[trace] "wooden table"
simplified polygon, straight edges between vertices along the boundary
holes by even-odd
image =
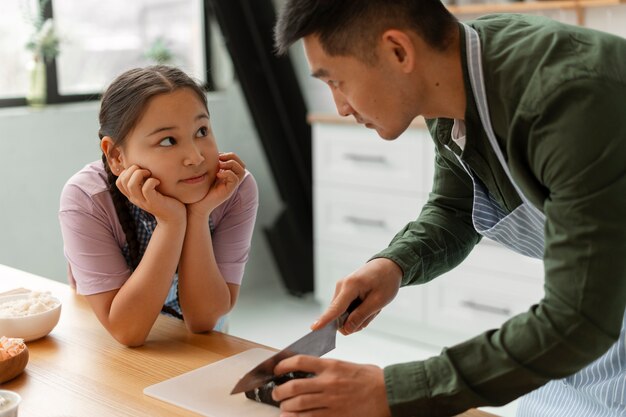
[[[0,389],[12,390],[23,396],[19,411],[19,417],[98,417],[121,416],[135,417],[182,416],[197,416],[197,414],[144,395],[143,388],[255,347],[265,347],[250,341],[217,332],[197,335],[189,333],[180,321],[163,315],[158,318],[145,345],[138,348],[124,347],[114,340],[98,321],[84,297],[76,295],[68,285],[5,266],[0,264],[0,293],[19,287],[41,291],[48,290],[63,303],[60,322],[47,337],[27,343],[31,357],[24,373],[11,381],[0,385]],[[493,415],[476,410],[470,410],[458,417],[488,417]]]

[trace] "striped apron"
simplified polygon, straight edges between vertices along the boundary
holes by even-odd
[[[604,355],[577,373],[560,380],[554,380],[522,397],[517,412],[517,417],[611,417],[626,416],[626,311],[619,339]],[[513,179],[498,144],[490,121],[482,68],[480,39],[477,32],[465,24],[467,59],[472,88],[483,127],[487,134],[492,147],[509,179],[522,199],[522,204],[511,213],[506,214],[488,192],[477,176],[473,175],[470,168],[460,161],[471,177],[474,185],[473,222],[476,229],[480,234],[498,242],[518,253],[539,259],[543,259],[545,216],[529,202]]]

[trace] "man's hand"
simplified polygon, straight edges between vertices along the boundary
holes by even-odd
[[[328,308],[311,327],[314,330],[318,330],[337,318],[345,311],[354,299],[359,298],[364,301],[348,317],[340,332],[345,335],[359,331],[366,327],[384,307],[395,298],[399,289],[402,277],[402,269],[394,262],[385,258],[378,258],[372,260],[337,283],[333,300]]]
[[[343,417],[348,416],[371,417],[387,417],[391,415],[388,405],[383,370],[375,365],[360,365],[342,361],[298,355],[279,362],[274,370],[276,374],[298,371],[314,373],[314,377],[308,378],[294,379],[274,388],[272,395],[275,401],[280,401],[281,417]]]

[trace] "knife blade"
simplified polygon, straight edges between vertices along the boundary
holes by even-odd
[[[304,354],[319,357],[335,348],[336,334],[337,330],[343,326],[349,314],[361,304],[362,300],[357,298],[350,305],[346,311],[339,317],[322,328],[311,332],[302,337],[282,350],[259,364],[240,379],[231,392],[231,395],[252,390],[265,384],[277,377],[273,371],[276,365],[281,361],[292,356],[299,354]]]

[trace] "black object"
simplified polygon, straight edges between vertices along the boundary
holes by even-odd
[[[212,7],[223,34],[237,75],[276,182],[284,207],[275,223],[265,231],[284,283],[288,291],[295,296],[313,291],[312,171],[311,166],[311,129],[306,120],[307,108],[291,62],[288,56],[277,57],[274,53],[273,40],[273,28],[276,17],[272,0],[205,0],[205,7]]]
[[[245,392],[246,397],[255,401],[272,405],[278,407],[281,403],[272,399],[272,393],[275,387],[296,378],[307,378],[315,376],[316,374],[297,371],[277,376],[271,381],[255,389]]]

